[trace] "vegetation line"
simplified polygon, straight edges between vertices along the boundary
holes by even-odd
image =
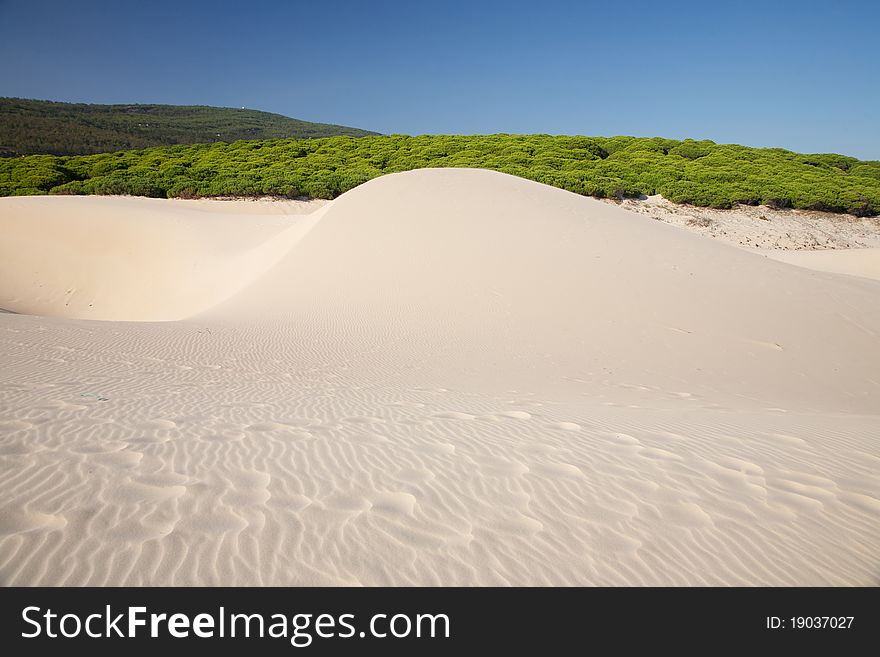
[[[176,146],[82,156],[35,156],[0,159],[0,195],[43,194],[124,194],[159,197],[273,196],[333,198],[379,175],[425,167],[474,167],[501,171],[585,195],[601,197],[626,197],[659,194],[674,202],[726,209],[741,204],[811,209],[873,217],[880,209],[880,161],[865,161],[834,154],[804,155],[781,149],[761,149],[691,140],[680,141],[658,138],[558,136],[501,134],[486,136],[379,136],[308,139],[253,140]]]

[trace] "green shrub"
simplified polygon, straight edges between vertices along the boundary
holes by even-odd
[[[684,140],[684,141],[668,150],[668,154],[677,155],[689,160],[695,160],[709,155],[712,151],[712,147],[715,146],[714,142],[708,141],[704,141]]]
[[[394,135],[296,140],[284,139],[175,146],[73,157],[36,156],[0,159],[0,195],[47,193],[110,194],[181,197],[278,195],[331,199],[381,175],[424,167],[475,167],[505,172],[585,195],[619,198],[658,193],[673,201],[720,208],[732,207],[739,203],[825,210],[867,216],[880,212],[880,161],[862,161],[835,154],[803,155],[780,149],[758,149],[693,140],[678,141],[658,138],[554,136],[543,135],[431,136],[410,137]]]
[[[60,195],[82,195],[90,193],[87,191],[84,181],[76,180],[60,185],[56,186],[49,190],[49,193]]]

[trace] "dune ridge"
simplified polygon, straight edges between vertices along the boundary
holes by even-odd
[[[0,493],[0,584],[661,585],[877,585],[880,541],[878,410],[880,406],[880,282],[795,267],[639,217],[617,207],[503,174],[476,170],[430,169],[376,178],[301,218],[250,216],[140,207],[141,200],[42,198],[0,201],[6,236],[0,254],[0,307],[25,314],[0,314]],[[121,242],[133,246],[124,262],[102,257]],[[81,302],[63,299],[73,275]]]

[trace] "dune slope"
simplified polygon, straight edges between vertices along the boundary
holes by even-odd
[[[47,196],[2,198],[4,240],[0,241],[0,306],[14,312],[71,318],[135,320],[178,320],[217,303],[261,274],[287,252],[322,213],[310,213],[293,222],[288,214],[268,214],[265,204],[239,202],[232,204],[238,213],[219,212],[222,202],[193,202],[125,197],[104,197],[97,203],[86,197]],[[280,206],[292,214],[302,209],[293,203]]]
[[[873,279],[880,280],[880,248],[861,248],[859,249],[803,251],[781,251],[763,252],[767,257],[812,269]]]
[[[391,175],[366,183],[312,214],[292,219],[164,209],[161,201],[47,198],[0,201],[0,220],[7,229],[0,260],[0,307],[32,315],[0,314],[0,582],[7,584],[876,584],[880,549],[880,414],[880,282],[794,267],[632,215],[618,208],[514,177],[485,171],[433,169]],[[113,258],[122,243],[129,249],[123,262]],[[104,247],[94,235],[115,235]]]

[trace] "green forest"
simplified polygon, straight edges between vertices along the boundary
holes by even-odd
[[[703,141],[624,137],[596,137],[500,134],[485,136],[380,136],[309,139],[254,140],[163,147],[83,156],[38,155],[0,160],[0,195],[43,194],[125,194],[158,197],[260,196],[333,198],[379,175],[425,167],[472,167],[497,170],[588,196],[625,198],[658,193],[675,202],[722,208],[743,204],[820,210],[872,217],[880,210],[880,161],[866,161],[835,154],[805,155],[781,149],[754,148]]]
[[[0,97],[0,158],[36,154],[70,155],[89,154],[176,144],[208,143],[218,141],[231,142],[244,139],[315,138],[341,135],[364,136],[376,133],[343,126],[308,122],[262,111],[201,106],[152,105],[137,104],[115,105],[78,104]]]

